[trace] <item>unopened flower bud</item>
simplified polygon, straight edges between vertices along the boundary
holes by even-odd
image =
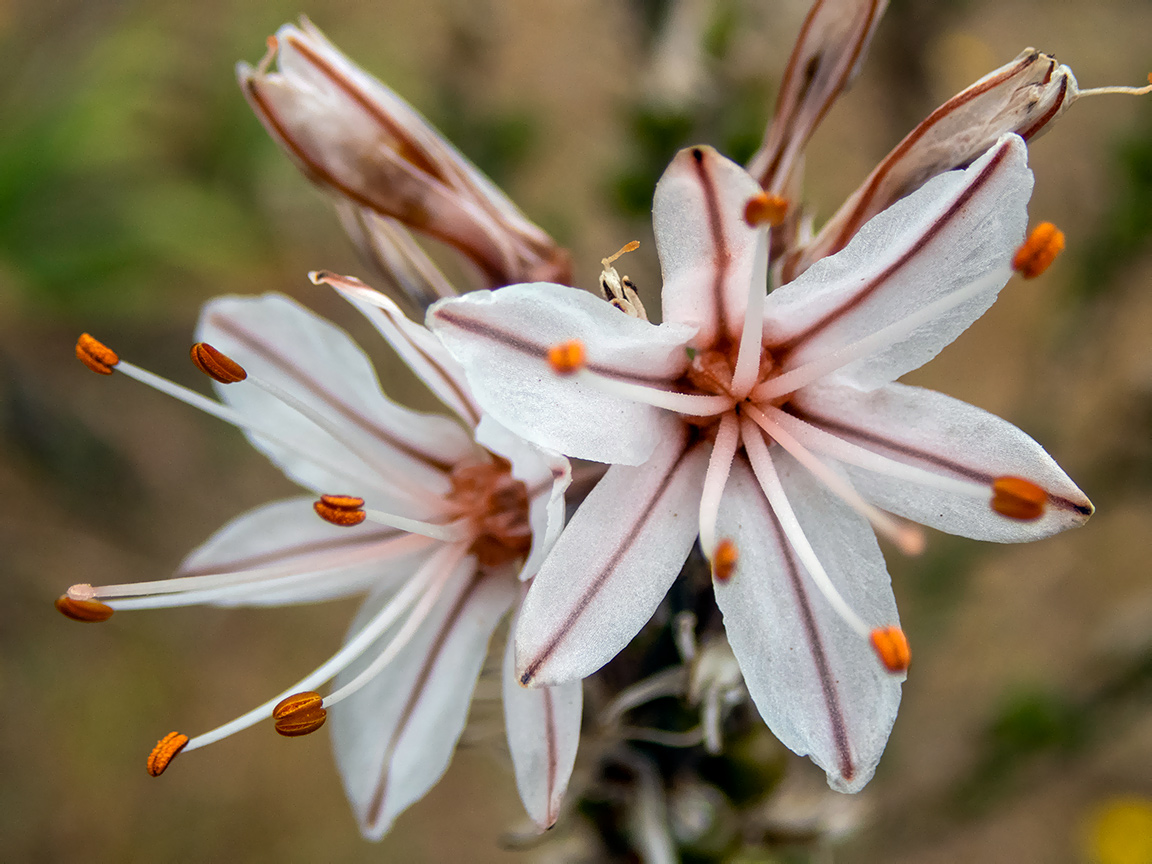
[[[541,229],[532,223],[486,178],[407,103],[340,53],[311,23],[305,20],[300,26],[284,25],[270,43],[271,49],[257,68],[239,64],[238,79],[249,103],[266,128],[309,179],[333,195],[362,249],[378,245],[394,249],[396,238],[387,226],[397,223],[452,246],[478,266],[491,287],[530,281],[571,281],[569,256]],[[275,56],[278,70],[268,70]],[[355,214],[369,214],[374,218],[358,219]]]

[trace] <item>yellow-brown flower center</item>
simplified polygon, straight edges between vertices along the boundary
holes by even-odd
[[[493,462],[458,466],[451,473],[452,490],[447,497],[458,513],[456,518],[470,518],[475,530],[475,538],[469,549],[485,567],[507,563],[526,556],[530,549],[532,537],[529,515],[529,494],[524,484],[511,476],[510,465],[505,459],[495,458]]]
[[[731,389],[736,363],[737,349],[735,345],[730,349],[715,348],[698,351],[693,357],[686,373],[677,383],[678,387],[710,395],[733,396]],[[775,360],[768,348],[762,348],[756,382],[758,384],[779,373]],[[720,417],[686,417],[686,421],[705,427],[712,427]]]

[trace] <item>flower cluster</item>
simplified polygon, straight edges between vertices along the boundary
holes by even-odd
[[[56,605],[76,620],[103,621],[117,610],[200,604],[265,606],[367,595],[342,647],[315,671],[241,717],[196,738],[173,732],[148,757],[149,774],[161,774],[172,759],[264,720],[288,737],[313,732],[330,716],[337,763],[365,836],[378,838],[443,775],[462,731],[489,640],[509,611],[514,623],[504,656],[504,708],[509,748],[526,811],[543,830],[556,822],[580,739],[583,680],[614,658],[653,616],[696,544],[708,560],[728,642],[709,654],[727,670],[708,686],[708,748],[719,747],[719,700],[741,699],[740,677],[762,719],[783,744],[821,765],[834,789],[856,792],[871,779],[894,723],[910,655],[876,533],[910,554],[924,546],[920,525],[997,543],[1034,540],[1085,522],[1093,506],[1041,446],[1014,426],[979,409],[896,380],[931,359],[989,308],[1010,278],[1039,276],[1063,246],[1063,235],[1047,222],[1027,232],[1032,179],[1025,146],[1083,94],[1066,66],[1031,48],[945,103],[903,140],[817,233],[799,200],[803,147],[860,64],[885,5],[881,0],[816,0],[789,61],[773,121],[747,171],[704,145],[676,154],[655,190],[653,220],[663,278],[661,323],[651,323],[634,285],[605,258],[600,297],[569,286],[568,255],[402,100],[347,60],[308,22],[280,29],[259,67],[239,66],[240,85],[260,120],[310,180],[328,192],[364,257],[415,305],[430,306],[426,330],[387,296],[350,277],[313,273],[359,309],[453,416],[412,412],[385,396],[366,357],[345,334],[282,296],[218,298],[203,309],[191,360],[215,382],[219,402],[142,370],[85,334],[76,355],[98,373],[121,372],[231,423],[308,495],[270,504],[236,518],[189,556],[173,579],[124,585],[73,585]],[[446,243],[478,272],[486,289],[459,297],[412,234]],[[571,457],[610,465],[563,529]]]

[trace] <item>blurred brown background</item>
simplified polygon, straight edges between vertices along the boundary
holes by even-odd
[[[71,357],[75,336],[87,329],[134,362],[206,391],[186,355],[199,304],[216,293],[284,291],[348,326],[379,356],[387,389],[405,398],[412,388],[349,310],[304,279],[310,268],[362,274],[327,205],[292,169],[251,116],[233,81],[233,62],[260,59],[266,35],[301,11],[437,124],[575,254],[579,283],[592,286],[601,258],[634,237],[645,243],[624,267],[656,308],[658,273],[645,215],[653,181],[674,149],[695,136],[744,158],[758,142],[805,0],[701,1],[704,49],[687,92],[652,70],[652,49],[664,3],[648,0],[397,0],[328,2],[307,9],[275,0],[107,2],[0,0],[0,576],[10,599],[0,634],[0,857],[7,861],[524,861],[496,841],[519,817],[493,681],[483,681],[472,728],[445,781],[378,846],[360,841],[322,734],[288,741],[262,726],[181,760],[159,781],[145,776],[144,756],[172,728],[196,734],[248,709],[311,669],[339,644],[354,604],[257,611],[196,609],[119,614],[104,626],[76,625],[53,612],[52,600],[71,583],[158,579],[227,518],[293,489],[232,430],[121,377],[98,379]],[[1070,250],[1042,280],[1011,283],[994,309],[912,381],[947,391],[1017,422],[1043,443],[1099,507],[1088,527],[1029,547],[996,547],[935,535],[923,559],[891,562],[903,618],[917,652],[900,717],[877,778],[857,800],[861,824],[826,856],[838,862],[1139,862],[1140,831],[1152,836],[1152,241],[1152,98],[1107,96],[1079,102],[1032,150],[1038,188],[1030,212],[1065,229]],[[824,217],[911,126],[952,93],[1032,44],[1071,64],[1083,87],[1143,83],[1152,66],[1152,4],[1135,0],[893,0],[858,84],[831,113],[809,153],[807,190]]]

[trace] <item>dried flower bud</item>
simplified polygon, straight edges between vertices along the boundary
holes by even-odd
[[[1072,71],[1047,54],[1028,48],[1009,64],[994,70],[937,108],[890,152],[809,243],[786,259],[782,276],[787,281],[795,278],[813,263],[844,248],[864,223],[899,199],[909,195],[934,176],[970,163],[996,142],[1002,134],[1014,132],[1029,140],[1043,133],[1081,94]]]
[[[240,63],[238,77],[248,101],[266,128],[310,180],[334,195],[357,244],[382,267],[391,268],[387,253],[397,249],[396,227],[407,227],[454,247],[481,269],[490,287],[538,280],[569,281],[570,263],[566,252],[527,218],[495,186],[403,100],[340,53],[309,21],[280,28],[258,69]],[[268,68],[275,55],[278,71]]]

